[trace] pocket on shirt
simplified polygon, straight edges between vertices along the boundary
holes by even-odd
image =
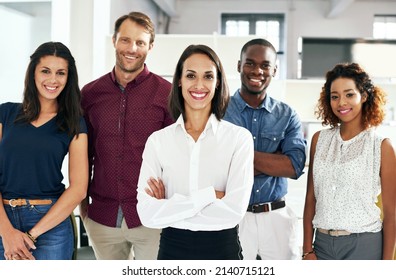
[[[266,132],[263,132],[260,134],[258,146],[258,150],[261,151],[272,153],[277,151],[278,150],[279,150],[280,143],[284,138],[284,132],[278,133],[274,133],[273,131],[269,132],[270,131]]]

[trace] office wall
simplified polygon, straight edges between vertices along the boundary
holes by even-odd
[[[211,34],[214,32],[220,32],[221,21],[220,23],[221,13],[284,13],[286,21],[287,46],[286,48],[287,70],[287,78],[292,79],[297,78],[298,40],[299,37],[326,37],[343,38],[354,37],[368,38],[372,37],[374,14],[396,14],[396,1],[355,1],[344,11],[334,18],[328,18],[327,16],[330,10],[330,1],[288,0],[246,0],[242,1],[236,0],[222,0],[218,1],[206,0],[197,1],[181,0],[177,0],[177,7],[179,11],[178,16],[173,19],[170,24],[170,33],[175,34]]]

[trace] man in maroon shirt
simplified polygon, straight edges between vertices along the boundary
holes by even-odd
[[[80,212],[97,259],[156,259],[158,250],[160,230],[146,228],[142,226],[136,210],[137,200],[137,185],[142,159],[142,155],[147,138],[151,133],[174,122],[167,110],[167,99],[171,87],[170,83],[159,76],[150,72],[145,64],[146,56],[153,46],[154,36],[154,27],[149,17],[139,12],[133,12],[119,18],[115,23],[114,34],[112,39],[116,55],[116,65],[111,72],[84,86],[82,90],[82,103],[88,128],[90,169],[91,173],[88,193],[89,197],[80,206]]]

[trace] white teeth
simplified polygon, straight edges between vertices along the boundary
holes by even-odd
[[[129,59],[136,59],[136,57],[134,56],[129,56],[125,55],[126,58]]]
[[[55,90],[57,88],[55,87],[51,87],[47,86],[45,87],[49,90]]]
[[[261,80],[257,79],[249,79],[253,82],[261,82]]]
[[[342,114],[344,114],[350,111],[349,109],[347,110],[340,110],[339,112]]]
[[[193,96],[197,98],[201,98],[205,96],[205,93],[192,93]]]

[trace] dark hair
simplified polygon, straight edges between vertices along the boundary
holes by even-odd
[[[255,45],[260,45],[271,48],[275,54],[275,59],[276,61],[277,53],[277,52],[275,48],[270,42],[265,39],[261,38],[255,38],[257,39],[253,39],[244,44],[241,50],[240,54],[240,58],[242,61],[242,56],[246,51],[248,47]]]
[[[329,125],[332,127],[336,127],[340,122],[336,115],[333,112],[331,108],[330,101],[331,86],[332,82],[338,78],[345,78],[352,79],[354,82],[361,95],[366,97],[366,101],[362,104],[362,110],[363,126],[365,129],[371,126],[377,126],[381,124],[385,116],[385,110],[384,106],[386,102],[386,94],[382,89],[374,85],[373,84],[369,76],[359,64],[355,63],[342,63],[336,64],[333,69],[327,72],[325,84],[322,89],[315,114],[322,119],[322,125]]]
[[[138,24],[146,29],[146,30],[150,35],[150,44],[154,42],[155,36],[155,30],[154,25],[150,18],[147,15],[140,12],[130,12],[129,14],[125,15],[122,16],[117,19],[115,23],[114,30],[113,39],[115,39],[122,23],[127,19],[128,19]]]
[[[23,95],[22,110],[21,114],[17,117],[16,122],[24,122],[29,123],[37,119],[41,111],[41,107],[38,95],[39,95],[35,82],[35,71],[37,66],[42,58],[48,56],[53,56],[65,59],[68,63],[68,71],[67,82],[64,88],[57,98],[58,106],[58,110],[56,120],[58,128],[62,131],[67,131],[69,136],[78,135],[80,128],[80,119],[82,115],[81,102],[81,94],[78,82],[78,76],[75,61],[70,51],[66,46],[59,42],[46,42],[39,46],[30,57],[30,62],[26,70],[24,91]]]
[[[182,74],[184,62],[193,54],[203,54],[209,57],[213,61],[216,66],[217,72],[217,77],[219,84],[216,88],[214,96],[211,103],[211,110],[219,121],[224,115],[230,98],[228,85],[226,79],[223,67],[219,58],[215,52],[209,47],[205,45],[189,45],[183,52],[177,64],[173,79],[171,91],[169,98],[169,109],[170,113],[175,120],[182,114],[185,120],[185,113],[184,100],[182,94],[182,90],[179,84]]]

